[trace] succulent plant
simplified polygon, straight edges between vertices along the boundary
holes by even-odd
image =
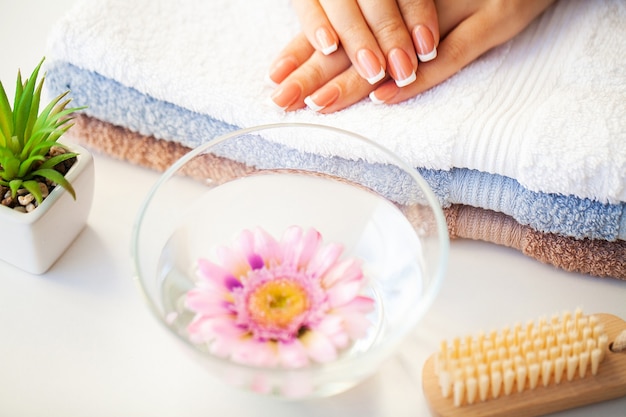
[[[52,156],[48,153],[53,146],[64,147],[56,141],[72,126],[71,115],[84,107],[67,108],[71,100],[66,98],[68,91],[57,96],[39,113],[40,103],[45,76],[37,83],[39,72],[45,58],[39,62],[29,78],[22,81],[21,73],[18,71],[13,107],[12,109],[4,87],[0,81],[0,185],[10,188],[13,199],[21,188],[25,189],[34,196],[38,204],[42,203],[43,197],[39,182],[48,180],[66,189],[75,200],[76,196],[72,186],[62,173],[56,170],[55,166],[78,155],[76,153],[68,152]]]

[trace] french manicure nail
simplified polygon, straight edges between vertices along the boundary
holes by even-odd
[[[287,76],[297,68],[297,63],[294,57],[286,57],[279,60],[271,66],[268,75],[269,82],[275,85],[277,85],[283,81]]]
[[[403,87],[410,84],[416,80],[416,74],[413,68],[413,65],[409,57],[403,49],[395,48],[390,51],[388,58],[389,60],[389,70],[392,77],[395,81],[398,87]]]
[[[309,96],[304,99],[305,104],[311,109],[318,112],[336,101],[340,94],[339,88],[334,85],[329,85],[323,87]]]
[[[419,61],[426,62],[432,60],[437,57],[437,50],[435,46],[435,42],[434,37],[432,33],[426,26],[422,25],[418,25],[413,31],[413,38],[416,48]]]
[[[378,59],[375,54],[371,51],[367,49],[360,49],[356,55],[357,61],[364,77],[368,82],[373,85],[384,78],[385,72]]]
[[[316,38],[321,48],[321,52],[325,55],[328,55],[337,50],[338,46],[336,41],[329,31],[324,27],[320,27],[315,33]]]
[[[284,85],[281,85],[275,90],[271,96],[271,101],[277,106],[281,109],[285,110],[292,104],[301,96],[302,92],[302,88],[298,83],[290,82]]]
[[[391,82],[386,82],[375,90],[370,93],[369,97],[372,102],[376,104],[383,104],[394,97],[397,93],[399,91],[397,86]]]

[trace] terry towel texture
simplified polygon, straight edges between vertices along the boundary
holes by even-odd
[[[626,5],[616,0],[559,1],[521,35],[478,60],[445,83],[416,98],[395,106],[378,106],[366,100],[334,115],[321,115],[305,110],[285,115],[266,105],[271,88],[265,84],[264,75],[277,50],[298,28],[287,1],[263,0],[244,4],[243,0],[179,3],[173,0],[84,1],[79,3],[56,27],[50,42],[49,86],[56,92],[71,88],[77,105],[88,104],[87,114],[132,130],[192,147],[237,127],[285,121],[313,122],[336,126],[361,133],[395,151],[421,172],[445,205],[460,203],[502,212],[539,231],[581,238],[614,240],[626,238],[626,73],[624,67]],[[280,144],[259,139],[242,143],[225,156],[250,164],[272,164]],[[313,147],[314,142],[303,142],[299,150],[322,156],[340,156],[351,159],[361,156],[337,143]],[[373,188],[390,195],[389,185],[398,177],[394,171],[374,164]],[[262,17],[266,18],[264,26],[253,23]]]
[[[442,170],[467,168],[514,178],[527,190],[576,196],[609,203],[626,202],[626,65],[626,4],[621,0],[575,0],[559,1],[517,37],[490,52],[441,85],[398,106],[378,106],[366,100],[341,112],[325,116],[306,110],[284,115],[266,106],[272,88],[264,81],[269,64],[282,46],[299,30],[288,0],[186,0],[82,0],[65,16],[52,34],[49,51],[50,60],[69,63],[120,83],[158,101],[158,108],[172,107],[208,116],[217,123],[241,127],[284,121],[315,122],[336,126],[365,135],[403,156],[412,166]],[[89,103],[93,116],[160,138],[196,142],[208,139],[203,125],[195,126],[187,121],[182,127],[174,117],[166,119],[183,137],[175,137],[158,126],[159,111],[128,121],[111,120],[114,114],[95,114],[97,108],[108,103],[123,112],[138,105],[127,96],[107,95],[105,90],[100,98]],[[301,142],[302,151],[353,158],[355,151],[336,142],[320,150],[315,143]]]
[[[423,175],[450,214],[457,207],[499,212],[525,230],[527,235],[552,236],[556,251],[548,262],[567,269],[586,272],[581,266],[565,267],[565,253],[579,253],[560,249],[570,244],[587,248],[608,245],[605,254],[623,268],[623,244],[626,237],[626,64],[626,4],[619,0],[559,0],[518,36],[488,53],[444,83],[415,98],[394,106],[376,105],[366,100],[335,114],[323,115],[307,110],[285,114],[266,104],[272,88],[264,82],[267,68],[280,49],[300,29],[287,0],[210,0],[155,0],[81,0],[56,26],[49,41],[48,86],[55,94],[71,88],[75,104],[89,106],[82,121],[102,121],[170,144],[177,149],[189,149],[236,128],[278,122],[313,122],[342,128],[367,136],[398,154]],[[339,141],[300,141],[293,150],[282,145],[280,135],[243,141],[219,154],[232,161],[265,168],[292,159],[295,168],[333,158],[344,158],[346,176],[355,167],[372,171],[370,187],[402,203],[403,184],[396,168]],[[472,229],[451,229],[451,236],[482,238]],[[486,238],[525,251],[524,247]],[[483,214],[471,218],[487,220]],[[607,273],[588,272],[603,277]]]
[[[523,226],[507,215],[493,211],[466,205],[454,204],[444,209],[450,237],[482,240],[517,249],[527,256],[566,270],[601,277],[611,277],[626,280],[626,241],[620,240],[614,242],[598,239],[574,239],[551,233],[541,233],[527,226]],[[76,125],[70,132],[71,136],[93,149],[137,165],[163,171],[190,150],[178,143],[141,135],[124,128],[86,116],[81,116],[76,119]],[[193,166],[184,174],[201,179],[210,178],[217,184],[254,172],[254,168],[232,160],[208,155],[203,167]]]
[[[495,174],[488,174],[480,171],[458,168],[446,171],[418,168],[420,173],[428,183],[444,207],[453,204],[464,204],[504,213],[512,217],[521,224],[529,226],[541,232],[554,233],[577,238],[604,239],[610,241],[626,239],[626,204],[606,204],[588,199],[529,191],[513,179]],[[276,166],[298,168],[325,166],[325,157],[298,151],[255,137],[247,137],[219,154],[254,167],[269,168]],[[377,164],[368,164],[361,161],[340,160],[335,156],[331,164],[334,175],[347,178],[363,170],[368,170],[373,173],[361,179],[364,184],[400,202],[410,181],[402,172],[393,166]],[[173,141],[189,148],[187,141]],[[108,146],[108,153],[121,155]],[[82,128],[84,136],[94,136]],[[90,140],[91,146],[98,146],[96,140]],[[86,120],[78,125],[90,125]],[[76,140],[81,140],[81,135],[76,135]]]

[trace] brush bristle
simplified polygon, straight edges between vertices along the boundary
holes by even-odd
[[[545,318],[529,322],[525,325],[517,324],[512,329],[507,327],[498,332],[493,330],[488,334],[481,333],[476,338],[454,339],[451,343],[443,342],[435,364],[435,372],[438,376],[442,394],[446,398],[452,395],[455,406],[483,401],[522,392],[551,384],[558,384],[591,375],[596,375],[608,343],[608,336],[595,316],[584,316],[581,310],[577,309],[573,314],[569,312],[554,316],[549,320]]]

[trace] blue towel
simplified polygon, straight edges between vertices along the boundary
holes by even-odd
[[[554,233],[577,238],[603,239],[610,241],[626,239],[626,203],[615,204],[601,203],[592,199],[549,193],[531,191],[523,187],[514,179],[505,176],[464,168],[445,170],[417,168],[419,172],[430,185],[443,206],[462,204],[502,212],[512,217],[520,223],[542,232]],[[100,120],[124,127],[141,134],[171,141],[192,148],[239,127],[218,120],[206,114],[201,114],[149,96],[96,73],[62,62],[56,62],[47,72],[47,86],[54,95],[70,88],[76,105],[88,105],[87,114]],[[260,168],[270,168],[278,166],[305,169],[309,167],[326,167],[326,172],[350,179],[357,173],[369,170],[367,185],[395,201],[402,202],[411,181],[396,166],[335,157],[330,161],[324,156],[292,149],[260,137],[252,137],[221,149],[219,155]]]
[[[413,166],[442,170],[465,168],[512,177],[529,190],[588,198],[605,203],[626,203],[626,3],[622,0],[579,0],[557,1],[514,39],[490,51],[440,85],[419,96],[393,106],[378,105],[366,99],[340,112],[322,115],[306,109],[285,114],[267,105],[273,87],[265,83],[269,63],[300,28],[287,0],[157,0],[80,0],[51,31],[47,62],[62,61],[95,72],[146,95],[235,126],[247,127],[278,122],[306,122],[327,124],[367,136],[396,153]],[[302,151],[353,158],[353,149],[341,142],[319,150],[315,141],[297,145]],[[100,100],[117,101],[121,110],[135,105],[104,91]]]
[[[143,134],[193,147],[229,130],[261,124],[285,122],[308,122],[335,126],[366,136],[396,153],[423,174],[444,206],[455,203],[500,211],[537,230],[578,238],[626,240],[626,223],[626,3],[622,0],[579,0],[557,1],[516,38],[490,51],[440,85],[419,96],[393,106],[377,105],[366,99],[340,112],[324,115],[306,109],[285,114],[265,105],[273,88],[265,83],[266,70],[280,49],[300,30],[295,15],[285,0],[136,0],[80,0],[53,29],[47,50],[48,85],[55,94],[70,88],[77,105],[88,105],[87,115]],[[355,169],[369,170],[372,188],[400,202],[406,195],[404,183],[396,168],[372,157],[356,155],[353,148],[339,141],[320,147],[316,141],[305,141],[288,150],[277,138],[257,137],[234,149],[222,149],[225,156],[246,163],[265,166],[291,161],[295,167],[324,163],[324,157],[339,160],[337,175],[349,176]]]

